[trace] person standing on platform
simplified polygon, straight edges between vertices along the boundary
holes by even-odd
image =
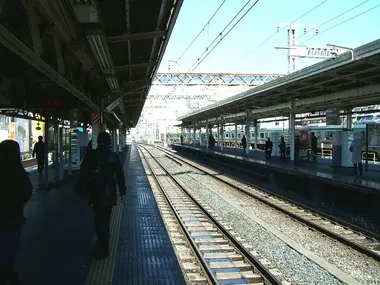
[[[359,169],[359,175],[362,176],[363,174],[362,154],[362,141],[360,135],[361,134],[355,134],[354,137],[354,139],[349,149],[352,154],[352,161],[354,168],[354,174],[357,175],[358,173],[358,167]]]
[[[245,135],[243,135],[242,140],[241,139],[244,155],[246,153],[247,143],[247,141]]]
[[[181,134],[180,139],[181,144],[183,144],[184,139],[182,135]]]
[[[281,135],[280,145],[279,143],[280,152],[280,156],[281,158],[285,158],[286,146],[284,139],[283,135],[282,137]]]
[[[6,140],[0,143],[0,180],[2,185],[0,189],[0,275],[0,284],[5,284],[14,285],[19,284],[17,273],[15,269],[14,260],[20,246],[22,225],[26,222],[23,212],[24,204],[28,202],[32,194],[33,187],[29,179],[28,174],[23,167],[20,158],[20,148],[18,143],[12,140]]]
[[[97,237],[97,241],[94,256],[95,259],[103,259],[109,257],[109,228],[110,218],[113,206],[117,203],[117,186],[119,189],[119,196],[123,202],[126,191],[125,178],[122,165],[118,155],[110,150],[111,144],[111,136],[106,132],[100,132],[97,139],[98,146],[96,150],[93,150],[87,158],[83,162],[80,170],[79,179],[75,186],[75,191],[82,196],[88,196],[90,207],[91,205],[94,213],[95,228]]]
[[[271,155],[273,147],[273,143],[271,141],[269,137],[268,137],[267,141],[265,143],[265,150],[266,162],[271,161]]]
[[[299,136],[296,136],[294,148],[294,161],[296,164],[299,160],[299,154],[301,147],[302,144],[300,140]]]
[[[38,136],[38,141],[35,145],[33,151],[33,157],[36,157],[37,159],[38,170],[41,175],[43,172],[45,160],[45,147],[42,136]]]
[[[215,139],[213,135],[211,133],[209,136],[209,147],[210,149],[214,149],[215,145]]]
[[[315,161],[317,157],[318,142],[318,138],[316,137],[314,133],[312,133],[311,144],[312,151],[313,155],[313,160]]]

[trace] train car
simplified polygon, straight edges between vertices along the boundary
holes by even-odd
[[[320,157],[327,158],[332,158],[333,142],[333,136],[335,132],[343,131],[344,123],[341,125],[327,125],[324,123],[318,123],[316,124],[311,124],[306,127],[296,126],[295,135],[299,135],[302,145],[302,147],[306,149],[311,149],[311,137],[313,133],[318,139],[317,153]],[[363,159],[365,159],[365,134],[366,124],[358,122],[370,123],[375,125],[378,131],[370,135],[368,154],[369,161],[376,163],[376,162],[380,162],[380,116],[371,114],[372,115],[358,117],[352,131],[351,130],[348,134],[349,145],[353,139],[353,135],[358,132],[362,134],[363,147],[362,152]],[[259,150],[264,150],[265,142],[269,136],[274,144],[275,151],[274,155],[277,155],[278,149],[276,149],[281,137],[283,136],[288,149],[290,146],[288,129],[271,127],[273,128],[262,128],[258,130],[257,146]],[[223,132],[223,146],[235,148],[236,139],[235,138],[235,130],[228,129]],[[254,131],[251,127],[249,134],[245,134],[245,132],[240,128],[237,133],[237,147],[242,148],[241,140],[244,134],[249,140],[251,149],[254,149],[255,135]],[[179,143],[181,134],[177,133],[169,133],[167,136],[168,142],[172,142]],[[193,143],[193,136],[188,134],[183,134],[185,143]],[[220,142],[219,137],[221,135],[214,131],[213,134],[215,140]],[[196,138],[196,142],[199,142],[199,134],[197,131]],[[205,136],[201,136],[205,144]]]

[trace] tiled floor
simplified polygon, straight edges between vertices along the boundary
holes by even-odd
[[[163,284],[180,285],[185,284],[185,282],[174,251],[157,206],[140,158],[136,146],[132,146],[129,164],[125,169],[127,176],[127,195],[121,225],[113,285],[136,284],[143,285]]]
[[[27,222],[23,228],[22,245],[16,261],[20,272],[21,285],[84,285],[92,262],[92,253],[94,238],[93,218],[91,210],[87,204],[87,199],[76,195],[73,188],[75,179],[70,179],[67,183],[56,188],[47,190],[43,189],[34,192],[32,197],[25,207]],[[148,182],[136,146],[131,149],[130,162],[124,164],[128,190],[125,204],[123,211],[112,284],[106,285],[137,284],[165,284],[180,285],[185,284],[183,276]],[[38,173],[33,172],[29,175],[36,185],[39,183]],[[120,158],[123,163],[126,158],[126,152]]]

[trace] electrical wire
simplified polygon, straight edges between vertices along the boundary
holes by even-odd
[[[205,25],[197,35],[188,46],[185,50],[179,57],[176,61],[180,61],[184,55],[194,43],[205,29],[210,23],[212,20],[216,15],[225,3],[228,0],[224,0],[211,17],[207,22]]]
[[[321,24],[316,27],[309,30],[305,33],[300,36],[299,38],[303,37],[304,36],[310,32],[314,30],[318,29],[328,23],[344,15],[353,10],[366,3],[370,1],[371,0],[366,0],[357,5],[336,16],[325,22]]]
[[[335,25],[328,28],[329,29],[324,30],[313,36],[309,38],[305,41],[302,43],[305,43],[312,39],[313,38],[321,34],[322,33],[326,32],[341,25],[358,17],[369,12],[374,9],[380,7],[380,4],[377,5],[369,9],[354,16],[339,23]]]
[[[238,20],[227,32],[222,38],[220,38],[218,42],[213,47],[203,58],[204,59],[199,60],[200,59],[199,57],[195,67],[191,69],[190,73],[191,73],[208,57],[215,49],[228,34],[235,28],[238,24],[252,9],[259,1],[260,0],[256,0],[249,8]],[[220,37],[224,31],[232,22],[241,12],[250,1],[246,3],[246,4],[236,15],[226,27],[220,34]]]
[[[212,42],[209,46],[207,46],[205,50],[198,58],[193,65],[192,65],[187,73],[189,73],[189,71],[193,69],[193,68],[204,54],[207,53],[207,52],[212,45],[213,47],[213,45],[223,34],[231,24],[239,15],[244,9],[252,0],[248,0],[242,8],[241,8],[224,28]]]
[[[297,18],[287,25],[277,31],[270,36],[262,42],[251,51],[240,59],[238,62],[240,62],[245,58],[253,53],[262,46],[266,43],[281,31],[285,29],[289,26],[305,16],[321,6],[321,5],[325,4],[328,0],[324,0],[324,1],[315,6]]]

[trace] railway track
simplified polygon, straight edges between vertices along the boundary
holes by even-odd
[[[303,205],[285,199],[258,187],[230,176],[226,174],[220,175],[219,171],[208,166],[206,167],[187,159],[183,158],[164,148],[160,147],[155,148],[164,152],[166,156],[178,163],[184,163],[208,175],[213,178],[226,184],[231,187],[244,193],[251,197],[256,199],[271,207],[276,209],[312,229],[322,233],[329,237],[342,243],[380,262],[380,239],[379,235],[372,233],[353,225],[330,216],[323,214]]]
[[[257,285],[262,284],[291,284],[285,281],[281,281],[281,273],[268,262],[263,261],[255,250],[245,243],[243,239],[238,236],[218,217],[200,202],[195,199],[177,180],[174,176],[170,174],[156,158],[143,146],[138,146],[143,160],[147,166],[147,171],[151,175],[164,196],[166,201],[170,208],[193,250],[204,273],[208,284],[253,284]]]

